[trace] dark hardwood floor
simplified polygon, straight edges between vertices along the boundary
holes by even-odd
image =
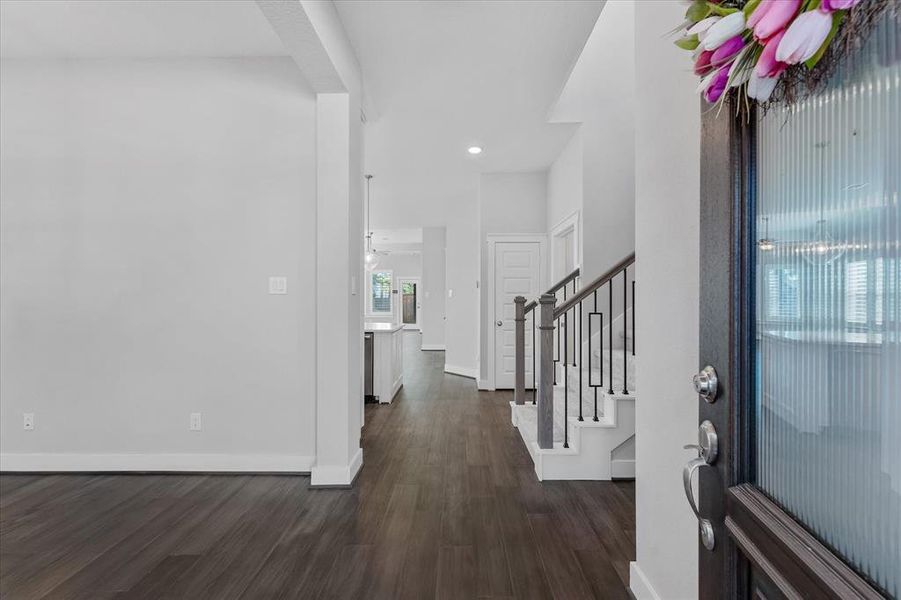
[[[0,475],[0,596],[5,599],[55,598],[114,599],[343,598],[627,598],[628,562],[634,559],[634,484],[626,482],[537,482],[529,457],[509,417],[510,393],[478,393],[472,380],[443,373],[443,352],[418,352],[418,333],[406,333],[406,385],[392,405],[367,405],[364,435],[364,466],[352,490],[310,490],[307,476],[185,475]]]

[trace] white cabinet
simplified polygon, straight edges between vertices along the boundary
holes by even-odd
[[[375,323],[368,323],[365,327],[365,332],[373,334],[373,394],[380,403],[390,403],[403,384],[403,324]]]

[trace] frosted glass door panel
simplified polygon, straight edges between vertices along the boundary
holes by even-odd
[[[893,597],[901,596],[901,252],[901,208],[898,201],[901,176],[901,36],[898,19],[889,16],[818,97],[771,110],[759,118],[757,172],[756,329],[756,484],[864,576]]]

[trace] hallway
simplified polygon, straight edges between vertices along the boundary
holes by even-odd
[[[307,477],[275,476],[115,475],[5,475],[1,476],[2,596],[12,598],[396,598],[528,597],[533,598],[627,598],[628,560],[634,560],[634,483],[620,482],[538,482],[517,431],[509,424],[509,393],[478,393],[472,380],[443,373],[443,352],[418,351],[418,331],[405,333],[405,386],[391,405],[367,405],[364,438],[365,466],[352,490],[309,490]]]

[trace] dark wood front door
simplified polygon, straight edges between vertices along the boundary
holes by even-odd
[[[868,41],[848,58],[827,87],[812,98],[768,111],[703,110],[700,239],[700,369],[710,365],[717,374],[715,395],[699,400],[704,452],[686,482],[687,494],[697,484],[699,518],[710,523],[699,542],[700,598],[872,598],[901,596],[901,198],[901,27],[897,16],[888,15],[871,33]],[[701,392],[713,388],[709,378],[700,379]],[[716,457],[710,449],[713,431],[716,436]]]

